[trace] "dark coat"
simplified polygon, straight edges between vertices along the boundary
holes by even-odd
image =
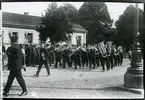
[[[61,59],[62,57],[62,52],[60,51],[55,50],[54,52],[55,54],[56,59]]]
[[[46,49],[44,48],[40,48],[40,61],[43,61],[43,58],[41,54],[44,53],[44,57],[47,62],[48,60],[48,53]]]
[[[5,46],[3,44],[2,48],[2,52],[6,53],[5,52]]]
[[[8,70],[21,70],[23,68],[22,61],[22,51],[19,45],[17,44],[15,44],[9,47],[8,48],[6,52],[8,56]]]

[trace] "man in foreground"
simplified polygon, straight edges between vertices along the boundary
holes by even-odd
[[[10,70],[10,71],[6,85],[4,89],[3,95],[8,96],[8,93],[10,89],[14,79],[16,76],[16,78],[22,89],[22,93],[18,96],[22,96],[27,94],[27,90],[25,82],[22,75],[21,69],[23,68],[22,61],[22,52],[17,40],[18,40],[18,37],[16,36],[12,36],[11,39],[11,45],[7,50],[6,52],[8,56],[8,70]]]

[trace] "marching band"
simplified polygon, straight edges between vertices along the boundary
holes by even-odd
[[[54,64],[54,68],[58,68],[58,63],[61,68],[66,68],[67,65],[69,69],[70,68],[72,68],[74,64],[74,69],[80,68],[88,67],[90,70],[94,69],[97,67],[102,66],[102,71],[113,69],[116,66],[122,66],[123,60],[123,50],[122,46],[120,46],[116,47],[111,40],[105,43],[103,41],[99,43],[94,45],[89,45],[83,44],[82,46],[72,45],[70,46],[66,44],[62,45],[58,44],[54,45],[48,44],[42,44],[44,45],[44,49],[46,49],[47,53],[48,54],[40,54],[41,47],[37,45],[21,45],[24,50],[22,51],[25,52],[24,62],[26,66],[31,66],[40,65],[40,60],[41,56],[43,56],[47,55],[47,61],[50,66],[52,66],[52,64]],[[106,65],[106,69],[105,67]]]

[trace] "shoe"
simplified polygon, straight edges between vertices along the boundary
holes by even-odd
[[[27,92],[23,92],[18,96],[23,96],[29,94]]]
[[[50,74],[46,75],[49,76],[50,76]]]
[[[8,93],[4,92],[3,93],[4,96],[9,96]]]

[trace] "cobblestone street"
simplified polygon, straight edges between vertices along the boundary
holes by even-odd
[[[124,61],[123,66],[116,67],[112,70],[102,72],[102,68],[100,67],[94,70],[89,71],[89,68],[85,67],[86,68],[77,68],[79,69],[75,70],[72,68],[60,69],[62,68],[54,69],[51,65],[50,72],[51,70],[51,74],[50,76],[46,76],[47,74],[45,68],[42,68],[42,69],[38,78],[37,77],[33,77],[33,73],[34,75],[38,67],[27,67],[27,71],[25,72],[23,71],[24,78],[26,82],[28,89],[28,95],[21,97],[24,98],[143,98],[143,95],[137,94],[127,91],[122,88],[119,87],[122,86],[124,82],[124,74],[126,71],[129,66],[130,68],[130,63],[128,59],[124,59]],[[18,94],[22,93],[21,92],[21,89],[19,85],[15,79],[9,94],[11,95],[6,98],[19,98]],[[6,83],[9,71],[5,70],[3,72],[3,85],[7,84]]]

